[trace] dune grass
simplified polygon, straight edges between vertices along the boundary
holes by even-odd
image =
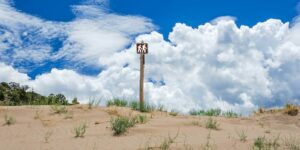
[[[278,150],[280,146],[279,141],[280,138],[279,135],[278,136],[272,139],[268,139],[264,136],[260,136],[255,139],[253,145],[253,149],[258,150]]]
[[[111,128],[113,131],[114,135],[120,135],[126,132],[128,128],[129,128],[133,127],[136,123],[136,119],[134,118],[133,120],[132,118],[119,116],[120,117],[112,118],[110,122],[111,124]]]
[[[208,118],[205,124],[205,127],[208,129],[212,129],[217,130],[219,126],[218,122],[216,121],[218,120],[214,120],[214,119],[210,117],[211,118]]]
[[[135,110],[143,112],[151,112],[155,110],[156,109],[155,106],[151,105],[147,103],[144,103],[144,107],[143,110],[140,110],[140,102],[134,101],[133,101],[129,103],[129,107],[133,110]]]
[[[90,99],[89,100],[88,105],[88,109],[92,109],[94,107],[100,106],[99,105],[101,101],[102,100]]]
[[[107,107],[114,106],[122,107],[126,107],[128,103],[126,100],[118,98],[113,98],[115,99],[109,100],[107,102]]]
[[[230,111],[223,112],[222,115],[223,116],[227,118],[237,118],[239,115],[233,111],[230,110]]]
[[[211,108],[213,109],[203,110],[195,110],[195,109],[190,111],[190,113],[189,111],[190,115],[192,115],[197,116],[195,115],[204,116],[220,116],[221,114],[221,109],[217,108]]]

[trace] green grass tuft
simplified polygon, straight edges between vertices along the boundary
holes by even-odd
[[[232,111],[225,111],[227,112],[223,112],[222,115],[223,116],[227,118],[237,118],[239,115],[236,113]]]
[[[208,129],[212,129],[217,130],[219,125],[218,125],[217,121],[210,117],[210,119],[209,117],[207,121],[206,122],[205,127]]]
[[[115,117],[117,118],[112,118],[110,122],[111,122],[111,128],[113,131],[115,136],[116,135],[120,135],[126,132],[128,128],[134,127],[133,126],[137,123],[136,118],[132,118],[132,119],[128,117]]]
[[[128,102],[125,100],[117,98],[115,98],[113,99],[108,101],[107,104],[108,107],[112,106],[125,107],[127,106]]]

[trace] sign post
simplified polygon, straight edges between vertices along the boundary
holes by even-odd
[[[140,54],[140,88],[139,92],[140,106],[140,110],[141,112],[144,111],[144,70],[145,58],[145,54],[149,53],[148,52],[148,44],[143,42],[143,41],[141,42],[136,44],[137,55],[138,54]]]

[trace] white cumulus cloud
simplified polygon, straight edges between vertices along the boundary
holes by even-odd
[[[90,98],[101,98],[106,99],[114,97],[122,97],[132,100],[138,99],[139,75],[139,57],[135,51],[135,42],[143,40],[149,43],[149,53],[146,57],[145,74],[145,97],[148,103],[159,105],[163,105],[169,110],[174,109],[186,113],[192,109],[205,109],[218,107],[224,110],[232,110],[244,113],[248,113],[261,106],[266,107],[274,107],[281,106],[287,102],[292,102],[300,104],[300,78],[298,74],[300,70],[300,24],[297,20],[291,24],[283,22],[277,19],[271,19],[258,23],[252,27],[243,25],[237,26],[233,17],[221,17],[197,27],[193,28],[183,23],[177,23],[169,35],[168,40],[164,40],[162,34],[154,31],[155,27],[149,19],[143,17],[118,15],[109,13],[100,7],[92,5],[92,0],[85,4],[76,6],[72,8],[78,17],[73,21],[66,23],[60,28],[60,23],[51,22],[55,28],[64,29],[65,40],[61,49],[52,57],[57,59],[63,57],[71,62],[99,67],[103,67],[102,72],[95,76],[87,76],[76,72],[76,64],[67,69],[57,69],[53,68],[50,72],[39,75],[33,81],[25,73],[21,73],[9,65],[2,63],[0,70],[0,81],[15,81],[32,86],[36,91],[46,95],[52,93],[63,93],[70,99],[76,96],[84,103]],[[20,36],[19,32],[4,33],[7,37],[11,35]],[[17,38],[10,40],[14,43],[23,41]],[[39,59],[44,52],[34,53]],[[0,42],[0,47],[7,47],[6,43]],[[21,16],[26,21],[32,17]],[[17,52],[21,56],[26,56],[25,53]],[[154,32],[146,34],[149,30]],[[95,1],[102,4],[103,1]],[[18,12],[18,16],[24,14]],[[8,55],[2,55],[3,59]],[[57,31],[53,30],[54,36]],[[41,44],[42,47],[48,44]]]

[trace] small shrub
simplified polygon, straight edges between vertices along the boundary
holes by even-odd
[[[224,112],[222,115],[227,118],[237,118],[238,116],[238,114],[232,111],[226,111],[228,112]]]
[[[4,125],[9,125],[7,126],[15,124],[16,122],[15,118],[11,116],[8,116],[7,113],[4,117],[4,121],[5,121]]]
[[[178,115],[178,111],[174,110],[170,110],[172,111],[169,113],[171,116],[177,116]]]
[[[67,107],[66,106],[56,105],[52,105],[51,108],[52,113],[57,114],[61,114],[69,112],[68,111]]]
[[[265,137],[259,137],[255,139],[254,142],[254,148],[260,150],[262,150],[264,148],[264,144],[266,140]]]
[[[74,128],[73,130],[75,134],[74,138],[75,137],[76,138],[80,137],[84,137],[84,135],[86,131],[87,126],[85,123],[80,125],[79,126]]]
[[[244,130],[239,131],[241,132],[237,131],[237,135],[238,135],[240,141],[242,142],[246,142],[247,140],[247,136]]]
[[[258,110],[258,113],[264,113],[265,112],[263,108],[261,106]]]
[[[292,104],[286,104],[285,109],[285,113],[291,116],[297,116],[299,111],[297,107],[298,106],[296,106]]]
[[[74,105],[81,104],[77,101],[79,100],[75,97],[72,101],[72,105]]]
[[[116,135],[120,135],[127,131],[128,128],[133,127],[136,123],[136,119],[131,119],[127,117],[115,117],[117,118],[112,118],[110,122],[111,122],[111,128],[113,131],[115,136]]]
[[[218,129],[218,125],[217,121],[211,118],[207,118],[209,119],[206,121],[205,127],[208,129],[213,129],[217,130]]]

